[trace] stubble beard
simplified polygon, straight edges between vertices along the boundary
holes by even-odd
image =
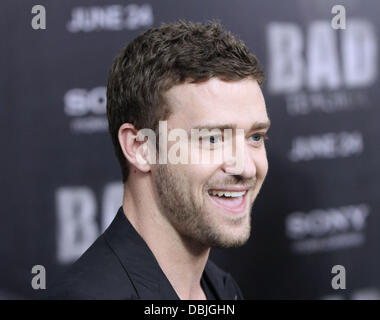
[[[189,183],[184,176],[175,172],[167,165],[158,165],[153,175],[154,184],[158,194],[162,213],[173,226],[181,236],[181,237],[204,247],[225,248],[240,247],[249,239],[251,222],[250,212],[243,218],[249,221],[233,220],[229,220],[232,229],[237,224],[244,224],[244,230],[237,235],[231,235],[224,231],[223,228],[214,223],[205,209],[206,205],[195,200]]]

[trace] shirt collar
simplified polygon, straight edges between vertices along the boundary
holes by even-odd
[[[169,281],[161,269],[155,257],[141,236],[139,235],[125,215],[121,206],[111,224],[104,233],[105,239],[118,257],[130,279],[140,299],[148,300],[153,299],[157,299],[178,300],[179,298]],[[207,279],[218,299],[222,299],[229,298],[224,296],[224,286],[223,281],[213,273],[209,260],[206,264],[203,276]]]

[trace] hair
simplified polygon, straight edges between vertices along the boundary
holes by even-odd
[[[137,130],[149,128],[157,132],[159,120],[166,120],[172,112],[165,101],[164,93],[173,86],[187,82],[192,83],[200,83],[215,77],[225,81],[236,81],[250,77],[257,81],[261,87],[264,80],[264,74],[255,56],[250,53],[246,45],[229,32],[224,30],[218,21],[211,21],[204,23],[185,22],[181,20],[174,23],[162,24],[157,28],[151,28],[136,38],[118,53],[109,72],[107,88],[107,114],[110,132],[116,155],[120,164],[124,183],[127,181],[129,173],[129,164],[123,153],[118,140],[118,133],[120,126],[124,123],[132,123]]]

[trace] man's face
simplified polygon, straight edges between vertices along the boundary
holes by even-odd
[[[180,128],[186,130],[190,136],[191,129],[208,127],[221,128],[222,134],[224,125],[244,130],[244,138],[239,140],[233,139],[234,146],[233,150],[234,154],[242,150],[242,169],[239,173],[233,170],[237,166],[225,157],[219,162],[179,164],[157,164],[152,167],[152,175],[153,183],[156,189],[158,204],[162,213],[181,236],[209,247],[234,247],[242,245],[248,240],[250,233],[250,216],[253,203],[258,194],[267,173],[268,165],[264,141],[264,137],[267,130],[265,126],[269,121],[263,96],[257,81],[251,79],[229,82],[222,81],[216,78],[212,78],[206,82],[195,84],[187,83],[175,86],[167,92],[166,97],[172,113],[167,122],[169,133],[171,129]],[[197,146],[193,140],[189,139],[189,152],[200,151],[203,147],[202,139]],[[214,151],[212,147],[215,142],[214,136],[211,140],[211,159]],[[168,141],[168,151],[175,142]],[[233,138],[237,130],[232,129]],[[260,128],[256,126],[262,124]]]

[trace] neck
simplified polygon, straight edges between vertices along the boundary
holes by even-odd
[[[149,180],[143,178],[135,179],[130,176],[124,188],[123,209],[125,214],[133,226],[146,243],[154,255],[160,267],[176,292],[181,299],[207,299],[201,287],[200,281],[209,255],[210,249],[180,234],[157,207],[154,201],[146,201],[146,199],[153,199],[156,197],[148,190],[153,190],[149,184]],[[130,177],[133,179],[133,188],[130,188],[131,181]]]

